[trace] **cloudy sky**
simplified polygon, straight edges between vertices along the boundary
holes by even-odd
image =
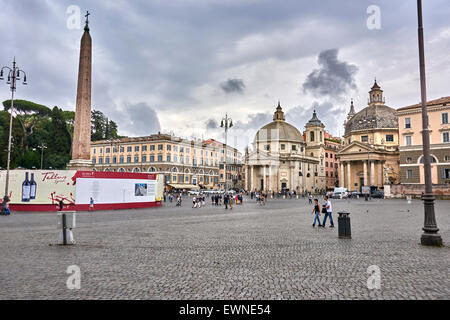
[[[84,11],[90,10],[90,27],[93,40],[93,79],[92,106],[117,122],[122,135],[147,135],[160,131],[186,137],[223,139],[223,132],[216,126],[227,112],[236,125],[229,131],[229,143],[242,149],[251,142],[257,129],[270,121],[279,99],[289,121],[302,131],[315,108],[329,133],[343,135],[343,123],[352,97],[358,112],[367,104],[368,92],[375,77],[384,91],[387,105],[396,108],[420,102],[418,65],[416,1],[340,0],[305,1],[297,0],[98,0],[94,1],[36,0],[0,0],[0,26],[1,30],[0,65],[10,64],[13,56],[28,75],[29,86],[18,88],[17,98],[31,100],[51,107],[55,105],[68,110],[75,110],[75,103],[80,39],[83,31]],[[450,6],[448,0],[425,0],[424,15],[428,92],[429,100],[450,95]],[[380,7],[381,29],[368,29],[367,22],[373,14],[366,11],[371,4]],[[8,87],[3,83],[0,87],[0,100],[9,99]],[[81,28],[76,23],[79,17],[73,9],[78,7],[82,11]]]

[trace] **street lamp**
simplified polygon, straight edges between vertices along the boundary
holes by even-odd
[[[224,156],[224,160],[225,158],[224,165],[224,172],[225,184],[224,189],[226,193],[228,185],[227,182],[227,133],[229,129],[233,126],[232,119],[228,117],[227,113],[226,116],[222,119],[220,127],[223,128],[224,128],[225,133],[225,137]]]
[[[426,88],[425,61],[422,16],[422,0],[417,0],[418,18],[418,40],[419,52],[420,74],[421,95],[422,113],[422,129],[423,153],[424,165],[425,187],[425,191],[422,197],[424,204],[424,222],[423,233],[421,237],[421,244],[431,246],[442,246],[442,239],[438,232],[439,230],[435,217],[434,202],[435,196],[434,198],[432,187],[432,180],[430,158],[430,141],[428,125],[427,107]]]
[[[37,147],[40,149],[41,149],[41,171],[43,168],[43,155],[44,149],[48,148],[47,147],[44,143],[40,143],[42,144]]]
[[[10,86],[11,94],[10,119],[9,129],[8,144],[7,167],[6,179],[5,186],[5,193],[1,208],[1,214],[6,214],[6,205],[9,200],[8,192],[9,186],[9,182],[10,160],[11,152],[12,130],[13,109],[14,105],[14,93],[16,89],[16,81],[20,79],[21,74],[24,76],[23,83],[25,86],[27,84],[27,80],[26,73],[22,70],[17,67],[16,66],[15,56],[14,59],[12,68],[5,66],[0,70],[0,80],[3,80],[4,70],[8,71],[7,82]]]

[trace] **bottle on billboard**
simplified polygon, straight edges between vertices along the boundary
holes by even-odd
[[[37,185],[34,179],[34,173],[31,173],[30,188],[30,199],[35,199],[36,197],[36,193]]]
[[[22,202],[29,202],[30,200],[31,183],[30,182],[28,178],[29,177],[28,172],[26,172],[24,181],[22,184]]]

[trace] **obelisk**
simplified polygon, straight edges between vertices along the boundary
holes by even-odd
[[[74,124],[74,131],[72,145],[72,159],[68,165],[68,169],[79,170],[84,170],[91,171],[93,166],[90,157],[91,127],[91,80],[92,58],[92,40],[89,31],[89,12],[86,13],[86,22],[83,35],[81,40],[79,66],[76,103],[75,119]]]

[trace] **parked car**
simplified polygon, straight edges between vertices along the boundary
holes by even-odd
[[[348,192],[344,191],[345,192],[338,191],[337,192],[333,192],[332,197],[334,199],[341,199],[341,198],[343,199],[348,197]]]
[[[377,190],[373,192],[371,196],[373,198],[378,198],[383,199],[384,197],[384,192],[379,190]]]

